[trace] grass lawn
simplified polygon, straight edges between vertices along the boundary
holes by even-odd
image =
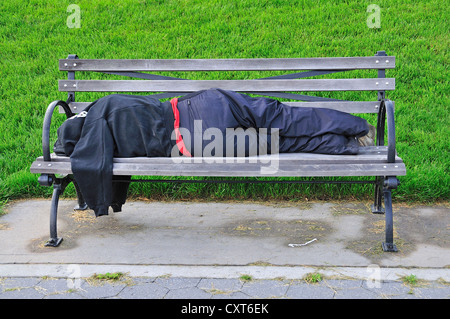
[[[396,77],[396,90],[386,95],[396,103],[397,148],[407,167],[407,176],[400,178],[401,184],[393,196],[399,200],[432,202],[449,199],[449,82],[448,69],[449,45],[448,2],[436,0],[374,1],[349,0],[345,1],[297,1],[293,0],[257,1],[186,0],[182,1],[104,1],[9,0],[0,2],[0,204],[15,198],[48,196],[52,190],[38,185],[37,176],[29,172],[30,163],[42,154],[41,141],[43,115],[48,104],[55,99],[66,99],[66,94],[57,91],[57,80],[65,78],[66,74],[58,70],[57,60],[76,53],[80,58],[270,58],[354,56],[371,56],[381,49],[396,57],[396,70],[387,70],[387,77]],[[190,184],[179,186],[161,184],[149,185],[135,184],[131,190],[132,196],[170,198],[198,197],[218,199],[235,198],[265,198],[282,199],[372,197],[372,187],[351,186],[275,185],[214,185]],[[367,19],[371,13],[366,10],[370,4],[377,4],[380,10],[380,28],[368,28]],[[74,12],[68,9],[69,4],[77,4],[80,9],[80,28],[70,28],[66,20]],[[79,100],[89,100],[98,96],[79,94]],[[55,129],[64,119],[62,114],[54,120]],[[224,78],[233,76],[227,73],[215,75]],[[69,189],[68,196],[73,195],[73,189]]]

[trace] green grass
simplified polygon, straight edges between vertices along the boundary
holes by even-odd
[[[253,277],[249,275],[245,274],[239,277],[239,278],[241,281],[248,282],[253,280]]]
[[[312,284],[321,282],[323,279],[323,275],[319,273],[310,273],[306,275],[304,279],[306,283]]]
[[[105,280],[116,281],[120,279],[123,275],[123,274],[119,272],[117,273],[108,273],[110,272],[103,274],[95,274],[93,277],[96,279],[101,280]]]
[[[49,196],[51,190],[37,185],[37,176],[29,173],[30,163],[41,154],[41,130],[44,112],[48,104],[55,99],[66,99],[66,94],[57,91],[57,80],[67,76],[58,70],[57,60],[76,53],[82,58],[229,58],[368,56],[382,50],[396,57],[396,70],[387,70],[387,77],[396,77],[396,90],[387,94],[396,103],[397,143],[399,153],[407,165],[407,176],[400,178],[402,184],[393,196],[399,200],[432,202],[449,199],[449,169],[448,54],[449,42],[447,16],[450,7],[446,1],[375,1],[381,7],[381,27],[371,29],[365,24],[368,14],[365,8],[374,1],[349,0],[345,1],[222,1],[218,0],[184,1],[38,1],[9,0],[0,2],[0,66],[2,82],[0,88],[0,203],[16,198]],[[200,197],[209,199],[246,198],[274,199],[369,197],[373,188],[356,186],[269,185],[135,184],[131,190],[131,195],[155,198],[185,198]],[[67,28],[66,21],[68,16],[67,5],[77,3],[81,9],[81,28]],[[210,78],[234,78],[234,73],[208,74]],[[102,95],[79,93],[79,100],[89,100]],[[54,121],[55,129],[63,120],[63,116],[55,116]],[[67,192],[69,196],[74,194],[72,186]]]
[[[412,274],[411,275],[405,276],[400,279],[404,282],[404,284],[411,286],[417,286],[418,284],[418,280],[416,276]]]

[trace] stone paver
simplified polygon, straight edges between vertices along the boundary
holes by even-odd
[[[284,298],[289,287],[289,283],[284,281],[276,280],[264,280],[262,281],[252,281],[244,283],[244,284],[241,290],[243,293],[248,295],[253,298]]]
[[[299,282],[297,283],[293,283],[289,288],[286,294],[287,298],[296,299],[332,299],[336,293],[332,289],[322,284],[316,283],[318,284],[309,284],[305,282]]]
[[[112,298],[125,299],[249,299],[255,300],[260,299],[450,299],[450,284],[438,281],[425,282],[421,281],[418,285],[412,286],[407,285],[400,281],[386,281],[368,285],[367,281],[347,279],[325,279],[317,283],[308,283],[303,280],[260,280],[242,281],[238,279],[226,278],[185,278],[181,277],[155,278],[129,278],[115,282],[107,281],[94,281],[90,278],[82,278],[75,282],[70,279],[39,278],[35,277],[23,278],[0,278],[0,299],[108,299]]]
[[[6,214],[0,215],[0,242],[8,243],[2,246],[0,256],[0,299],[180,299],[184,302],[200,299],[221,303],[221,299],[246,299],[249,303],[275,299],[280,303],[295,299],[450,299],[450,249],[448,242],[450,217],[448,203],[432,206],[394,204],[395,227],[399,253],[384,253],[380,251],[380,242],[383,238],[384,216],[370,214],[370,202],[253,203],[219,202],[162,202],[128,201],[121,213],[94,218],[91,211],[73,212],[76,201],[61,199],[58,214],[58,234],[65,238],[59,248],[50,248],[43,245],[48,238],[48,219],[50,200],[33,200],[19,201],[8,205]],[[109,273],[120,272],[126,276],[117,281],[93,280],[93,274]],[[320,272],[324,279],[317,283],[308,283],[303,279],[308,273]],[[402,279],[413,274],[417,276],[417,285],[406,285]],[[291,248],[289,243],[308,243],[308,245]],[[243,274],[252,279],[244,282]]]
[[[170,290],[160,285],[153,282],[143,282],[134,285],[125,287],[117,296],[118,298],[129,299],[139,298],[140,299],[161,299],[165,297]]]
[[[203,290],[196,287],[189,287],[185,288],[173,289],[168,292],[164,298],[165,299],[209,299],[213,296],[209,293]]]
[[[126,286],[126,284],[114,283],[113,284],[109,283],[101,283],[93,285],[86,281],[81,285],[80,289],[77,289],[77,293],[86,298],[95,299],[102,299],[116,297]]]

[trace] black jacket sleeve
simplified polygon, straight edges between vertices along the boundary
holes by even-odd
[[[71,161],[74,178],[78,184],[85,200],[89,207],[94,210],[96,216],[104,215],[108,214],[108,208],[112,200],[112,170],[113,162],[114,144],[110,130],[105,118],[100,118],[92,122],[85,124],[80,139],[76,145],[75,149],[71,156]]]

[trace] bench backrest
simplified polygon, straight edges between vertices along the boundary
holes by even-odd
[[[79,59],[75,54],[59,61],[59,70],[68,72],[68,79],[59,81],[59,91],[68,92],[68,101],[73,113],[80,113],[91,101],[75,102],[75,92],[91,92],[128,93],[144,92],[155,94],[155,98],[166,98],[183,95],[194,91],[211,88],[220,88],[239,92],[292,100],[297,102],[284,102],[293,106],[325,107],[352,113],[378,113],[380,105],[379,101],[384,98],[385,91],[395,89],[395,78],[385,78],[385,69],[395,68],[395,57],[386,55],[385,51],[379,51],[375,56],[365,57],[298,58],[254,59],[116,59]],[[255,79],[193,80],[164,75],[169,72],[209,72],[208,74],[225,71],[277,71],[286,71],[291,73]],[[349,101],[297,93],[320,92],[324,91],[376,91],[375,101]],[[378,70],[376,77],[366,78],[345,78],[311,79],[311,77],[334,73],[363,69]],[[135,78],[126,80],[109,79],[94,80],[90,79],[86,80],[78,79],[80,75],[87,72],[98,72]],[[150,74],[145,72],[165,73],[163,74]]]

